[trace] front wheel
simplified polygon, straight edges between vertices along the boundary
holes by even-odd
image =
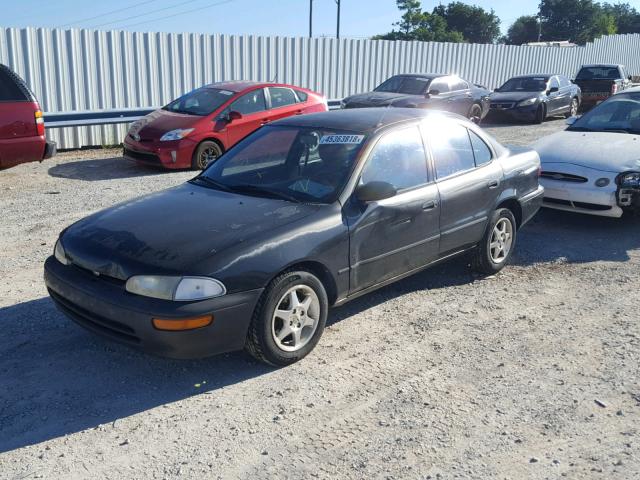
[[[482,122],[482,108],[479,104],[474,104],[471,108],[468,116],[469,120],[478,125]]]
[[[246,340],[246,350],[258,360],[276,366],[285,366],[296,362],[311,352],[320,339],[326,323],[328,308],[328,299],[325,288],[318,278],[306,271],[291,271],[283,274],[272,281],[263,294],[255,309]]]
[[[534,123],[537,124],[542,124],[544,121],[546,117],[546,108],[544,104],[541,104],[536,111],[534,119]]]
[[[481,242],[478,246],[474,255],[473,266],[476,271],[486,274],[494,274],[500,271],[508,261],[515,246],[517,233],[517,225],[514,216],[510,209],[502,208],[495,211],[493,215],[483,238]]]
[[[192,160],[192,170],[203,170],[211,163],[215,162],[222,153],[222,149],[219,144],[213,141],[204,141],[199,145],[194,153]]]

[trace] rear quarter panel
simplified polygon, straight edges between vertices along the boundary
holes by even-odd
[[[504,173],[504,178],[503,187],[499,201],[500,202],[510,198],[521,199],[525,196],[536,191],[539,186],[539,177],[540,159],[537,153],[533,150],[528,148],[512,146],[498,158]]]

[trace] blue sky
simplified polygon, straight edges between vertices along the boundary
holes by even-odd
[[[12,26],[79,27],[106,29],[123,29],[135,31],[184,31],[210,33],[304,36],[308,34],[308,16],[309,0],[111,0],[107,2],[80,0],[18,0],[4,2],[0,27]],[[342,0],[341,35],[348,37],[365,37],[391,30],[393,22],[398,20],[399,16],[395,0]],[[501,18],[503,31],[519,16],[537,11],[538,0],[477,0],[470,2],[488,9],[493,8]],[[335,0],[314,0],[314,35],[335,35]],[[423,0],[423,8],[430,10],[436,5],[444,2]]]

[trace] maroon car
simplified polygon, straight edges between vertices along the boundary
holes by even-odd
[[[34,95],[21,78],[5,65],[0,64],[0,169],[8,168],[25,162],[40,161],[52,157],[57,152],[55,143],[46,140],[43,114],[37,100]]]
[[[173,169],[203,169],[211,162],[215,161],[221,154],[246,136],[269,122],[294,115],[326,111],[328,107],[325,96],[303,88],[282,84],[236,81],[213,83],[188,93],[132,124],[124,141],[124,157],[144,164]]]

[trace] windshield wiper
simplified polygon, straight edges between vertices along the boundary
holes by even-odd
[[[200,175],[188,181],[192,183],[200,182],[213,187],[220,190],[230,192],[233,190],[228,186],[216,181],[205,175]]]
[[[624,133],[628,133],[626,134],[632,133],[632,131],[627,129],[619,128],[605,128],[601,131],[607,132]]]
[[[595,131],[591,129],[586,127],[575,126],[571,126],[567,129],[570,131],[575,131],[590,132]]]
[[[255,185],[245,184],[238,185],[232,185],[228,187],[233,191],[239,193],[243,193],[263,195],[282,199],[297,203],[301,203],[300,200],[293,196],[277,190],[273,190]]]

